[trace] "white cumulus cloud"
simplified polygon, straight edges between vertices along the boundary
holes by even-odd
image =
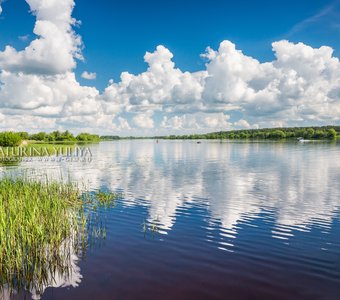
[[[90,72],[84,71],[81,75],[82,78],[89,80],[95,80],[97,75],[95,72]]]
[[[51,75],[63,73],[72,69],[76,66],[75,58],[81,59],[82,57],[80,52],[81,38],[76,34],[72,28],[76,21],[71,16],[75,1],[71,0],[46,1],[40,0],[26,0],[30,7],[31,11],[36,17],[36,21],[33,32],[37,36],[23,51],[18,51],[11,46],[6,46],[4,51],[0,52],[0,68],[7,71],[21,72],[31,74],[36,74]]]
[[[118,82],[110,81],[103,92],[94,87],[82,86],[77,80],[74,72],[77,66],[77,60],[82,60],[82,40],[73,27],[78,23],[71,15],[75,4],[74,0],[26,0],[36,20],[33,32],[35,37],[24,50],[18,50],[8,45],[0,53],[0,129],[16,129],[33,131],[55,129],[69,129],[76,132],[86,130],[103,134],[115,131],[125,134],[133,133],[152,134],[172,132],[202,132],[240,128],[250,128],[278,126],[340,124],[340,66],[339,59],[333,55],[333,49],[326,46],[314,48],[302,43],[294,43],[284,40],[275,42],[271,45],[276,59],[263,63],[258,60],[245,54],[230,41],[222,41],[217,49],[208,48],[202,55],[205,65],[200,71],[189,72],[176,67],[173,53],[164,46],[160,45],[152,52],[146,52],[144,60],[147,64],[147,69],[139,74],[122,73]],[[89,80],[95,80],[97,74],[86,71],[81,76]]]
[[[151,129],[154,127],[154,122],[150,113],[140,113],[135,116],[134,116],[132,120],[133,120],[134,126],[135,124],[138,128]]]

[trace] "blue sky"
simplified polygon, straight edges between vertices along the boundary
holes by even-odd
[[[272,49],[272,42],[287,40],[292,43],[302,43],[316,49],[325,45],[333,48],[335,57],[340,57],[340,1],[219,1],[215,0],[207,1],[198,0],[194,1],[110,1],[99,0],[95,2],[77,0],[71,16],[78,20],[79,24],[72,27],[75,33],[81,37],[83,44],[75,46],[82,52],[83,60],[77,60],[73,54],[76,64],[64,70],[75,72],[77,81],[83,86],[94,86],[101,95],[111,79],[119,83],[121,73],[125,71],[135,75],[144,73],[148,67],[143,58],[146,52],[153,52],[158,45],[163,45],[174,55],[172,59],[177,67],[183,72],[187,71],[192,74],[205,70],[207,60],[200,57],[207,47],[217,50],[221,42],[226,40],[231,42],[246,56],[252,57],[261,63],[275,61],[275,53]],[[0,51],[8,44],[18,51],[23,51],[31,42],[40,37],[32,32],[36,21],[35,15],[39,9],[39,0],[7,0],[2,3],[2,13],[0,17]],[[163,106],[160,113],[152,111],[147,112],[156,120],[160,120],[166,116]],[[236,121],[246,108],[231,110],[231,120]],[[83,79],[81,75],[84,71],[96,73],[96,80]],[[130,112],[137,112],[135,108],[119,113],[128,120],[132,119]],[[204,108],[204,114],[208,111],[227,113],[226,107],[219,109]],[[62,0],[60,5],[73,5],[73,0]],[[314,121],[309,115],[307,123],[323,123],[319,120]],[[225,98],[224,103],[234,104],[234,100]],[[60,122],[61,126],[71,125],[67,122]],[[136,98],[138,94],[133,94],[129,101]],[[220,102],[216,97],[208,101]],[[35,13],[29,13],[31,4]],[[169,119],[175,115],[172,110]],[[251,120],[253,124],[262,123]],[[31,115],[40,115],[34,111]],[[302,119],[296,116],[296,120]]]
[[[163,1],[152,0],[142,1],[138,0],[120,1],[97,0],[94,8],[93,1],[77,1],[73,15],[82,24],[75,30],[83,37],[85,62],[78,64],[77,73],[78,77],[84,69],[98,73],[98,80],[93,83],[101,89],[105,88],[110,77],[118,81],[121,71],[128,71],[135,74],[144,71],[146,67],[143,58],[146,51],[153,51],[158,44],[165,45],[175,56],[176,65],[183,70],[194,71],[202,69],[204,64],[200,56],[208,45],[216,49],[222,40],[232,40],[245,54],[255,57],[261,61],[273,60],[272,42],[281,39],[288,39],[293,42],[303,42],[314,47],[326,45],[335,48],[335,55],[340,56],[340,17],[340,1],[313,1],[307,0],[291,1],[239,1],[203,0],[187,1],[183,0]],[[3,4],[4,10],[0,25],[1,47],[10,44],[20,49],[26,45],[33,38],[32,29],[36,18],[27,13],[29,6],[23,0],[8,0]],[[323,16],[316,17],[330,6],[334,8]],[[305,23],[299,30],[291,33],[294,26]],[[17,37],[31,35],[27,41],[22,41]],[[314,18],[310,23],[305,22]]]
[[[99,66],[106,81],[111,77],[118,79],[120,72],[127,70],[133,73],[140,73],[146,68],[142,58],[146,51],[153,51],[157,45],[162,44],[169,48],[176,58],[176,65],[182,69],[192,71],[202,69],[202,61],[199,56],[207,46],[218,47],[220,42],[227,39],[236,43],[246,54],[256,57],[262,61],[272,60],[273,56],[271,49],[271,43],[276,40],[288,37],[290,30],[299,23],[318,14],[327,7],[337,3],[324,1],[270,1],[224,1],[218,0],[172,1],[112,1],[99,0],[96,6],[100,9],[93,9],[93,4],[88,1],[79,1],[76,6],[74,16],[82,21],[82,25],[79,30],[84,40],[86,47],[84,51],[89,69],[95,69]],[[336,49],[340,49],[340,30],[329,30],[332,24],[321,24],[317,19],[313,25],[326,27],[316,35],[308,34],[308,25],[300,31],[289,36],[289,40],[297,42],[301,41],[316,47],[326,44]],[[340,19],[334,25],[340,26]],[[107,68],[107,62],[112,69]],[[95,58],[93,63],[90,58]]]
[[[82,26],[78,29],[84,40],[85,45],[84,53],[87,60],[87,66],[79,66],[85,69],[95,70],[100,75],[98,83],[100,87],[105,86],[110,78],[118,79],[121,72],[127,70],[133,73],[139,73],[145,70],[146,66],[142,59],[146,51],[153,51],[157,45],[162,44],[169,48],[175,56],[176,65],[183,70],[194,71],[202,69],[203,63],[200,56],[208,45],[216,49],[220,42],[227,39],[233,41],[247,54],[255,57],[262,61],[274,59],[270,44],[274,41],[287,38],[294,42],[303,42],[314,47],[319,47],[326,44],[334,48],[338,57],[340,53],[340,1],[247,1],[198,0],[194,1],[152,1],[117,1],[97,0],[95,10],[91,1],[79,1],[76,5],[74,16],[82,21]],[[334,7],[333,11],[304,26],[296,32],[290,34],[291,30],[297,25],[311,18],[315,17],[329,7]],[[329,20],[324,21],[337,10],[339,14]]]

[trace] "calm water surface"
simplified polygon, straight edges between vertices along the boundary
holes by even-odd
[[[54,285],[46,289],[41,299],[301,299],[340,299],[340,145],[328,143],[264,143],[204,141],[199,145],[194,141],[143,141],[104,142],[90,147],[93,155],[91,163],[69,162],[24,162],[17,166],[0,168],[0,175],[56,178],[76,182],[92,190],[102,189],[121,192],[123,197],[115,207],[105,212],[107,239],[88,249],[85,259],[72,258],[72,275],[58,279]]]

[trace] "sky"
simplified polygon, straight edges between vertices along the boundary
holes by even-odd
[[[171,1],[140,0],[120,1],[97,0],[94,6],[92,1],[78,0],[0,0],[0,131],[7,130],[36,132],[68,129],[74,133],[85,132],[126,136],[133,135],[185,134],[237,129],[291,126],[340,125],[340,1],[297,0],[293,1],[223,1],[219,0]]]

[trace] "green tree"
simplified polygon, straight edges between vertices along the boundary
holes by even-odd
[[[59,133],[58,131],[59,135],[56,135],[56,141],[74,141],[76,140],[72,133],[70,133],[67,129],[65,132]]]
[[[85,133],[79,133],[81,134],[77,135],[76,139],[79,141],[84,142],[96,142],[100,141],[100,137],[97,135]]]
[[[38,132],[40,133],[30,135],[30,137],[28,137],[32,140],[39,141],[44,141],[46,137],[46,133],[44,132]]]
[[[18,132],[18,133],[22,139],[23,140],[28,140],[29,138],[29,134],[26,132]]]
[[[314,129],[312,128],[307,128],[309,129],[305,130],[303,137],[306,138],[310,139],[311,137],[312,139],[315,133]]]
[[[276,130],[274,131],[269,133],[269,138],[278,139],[282,139],[286,137],[285,133],[281,130]]]
[[[5,147],[13,147],[17,146],[21,143],[22,139],[20,135],[20,134],[12,132],[3,132],[1,133],[0,134],[0,146]]]
[[[336,139],[337,135],[337,132],[334,130],[336,129],[330,128],[327,133],[327,137],[331,139]]]

